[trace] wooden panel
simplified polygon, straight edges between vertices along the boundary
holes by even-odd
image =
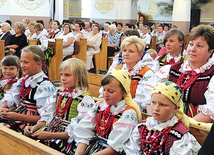
[[[76,43],[75,41],[76,46],[75,44],[74,48],[75,46],[79,48],[80,51],[79,54],[75,55],[72,56],[75,58],[77,58],[81,60],[86,63],[86,58],[87,44],[87,38],[80,38],[80,41]]]
[[[29,39],[28,41],[28,45],[37,45],[37,40],[35,39]]]
[[[50,80],[55,81],[60,81],[60,74],[59,67],[62,62],[63,48],[63,39],[56,39],[55,42],[49,42],[48,47],[50,47],[54,49],[54,55],[51,59],[51,63],[49,67],[48,68],[48,72]]]
[[[100,70],[104,70],[107,71],[107,50],[108,38],[102,38],[102,42],[101,49],[100,53],[96,54],[95,55],[95,60],[96,72],[97,74]]]
[[[150,44],[150,48],[156,50],[156,36],[152,36],[152,38]]]
[[[103,75],[96,74],[90,73],[88,74],[89,86],[89,92],[92,96],[97,97],[99,96],[99,90],[101,86],[101,81],[103,77]]]
[[[1,138],[0,150],[1,154],[6,155],[12,154],[33,155],[57,155],[61,155],[63,154],[59,152],[34,140],[29,138],[14,131],[2,125],[0,127],[0,140]]]
[[[0,61],[4,58],[5,54],[5,44],[4,46],[5,41],[4,40],[0,40]]]

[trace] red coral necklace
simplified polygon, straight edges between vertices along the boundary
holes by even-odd
[[[59,97],[57,103],[56,111],[56,115],[60,117],[63,117],[64,115],[67,111],[70,106],[71,102],[72,104],[73,98],[71,97],[69,97],[69,100],[68,98],[64,104],[63,101],[64,96],[63,95],[59,95]],[[67,92],[71,93],[74,91],[72,90],[64,90],[61,92]]]

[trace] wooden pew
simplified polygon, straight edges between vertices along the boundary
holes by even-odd
[[[51,63],[49,67],[48,68],[48,72],[50,80],[54,82],[55,81],[60,81],[60,72],[59,67],[62,62],[63,54],[63,39],[56,39],[55,42],[50,42],[48,43],[48,47],[53,48],[54,50],[54,55],[51,59]]]
[[[5,54],[5,47],[4,46],[5,40],[0,40],[0,61],[4,58]]]
[[[101,49],[100,53],[94,55],[96,56],[94,56],[95,60],[96,72],[98,74],[100,70],[108,71],[107,70],[107,58],[108,60],[107,55],[107,51],[108,39],[104,37],[102,39]]]
[[[35,39],[29,39],[28,42],[29,47],[31,45],[37,45],[37,40]]]
[[[103,75],[98,74],[88,73],[89,87],[89,93],[94,97],[98,97],[99,95],[99,90],[101,86],[101,81],[103,77]]]
[[[156,36],[152,36],[152,38],[150,44],[150,49],[152,49],[156,50]]]
[[[86,58],[87,44],[87,38],[80,38],[80,41],[75,41],[74,46],[74,51],[77,51],[74,53],[79,53],[77,54],[72,56],[72,57],[77,58],[81,60],[86,63]]]
[[[36,154],[43,155],[63,155],[62,153],[55,150],[36,141],[18,133],[2,125],[0,125],[0,137],[1,141],[0,150],[1,153],[0,154],[7,155],[22,155],[38,155]]]

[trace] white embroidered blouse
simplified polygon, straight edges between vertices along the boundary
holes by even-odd
[[[138,123],[137,116],[137,115],[134,109],[129,109],[124,111],[122,115],[113,125],[113,129],[110,133],[108,137],[107,142],[108,146],[112,148],[116,151],[119,152],[123,150],[123,144],[128,138],[131,134],[132,131],[137,124]],[[100,103],[96,103],[95,105],[86,115],[79,123],[74,131],[75,139],[78,145],[79,141],[88,145],[90,140],[95,134],[96,120],[98,104]],[[114,115],[116,115],[126,108],[127,104],[126,106],[124,99],[116,104],[111,106],[110,112]],[[105,102],[101,102],[100,107],[101,111],[107,108],[108,106]]]
[[[197,155],[198,152],[201,146],[200,145],[193,135],[188,132],[183,135],[183,136],[180,140],[174,141],[169,153],[171,155]],[[130,137],[124,144],[124,148],[125,152],[129,155],[146,155],[146,154],[142,152],[141,145],[140,134],[138,128],[138,127],[140,124],[137,126],[136,126],[132,133]],[[169,126],[173,126],[174,124],[178,122],[178,118],[175,116],[173,116],[172,119],[164,123],[159,124],[153,117],[150,117],[146,119],[146,125],[148,130],[161,131],[165,128]]]
[[[25,83],[25,86],[28,87],[29,85],[33,88],[37,87],[35,94],[33,99],[36,100],[36,106],[41,118],[40,119],[39,121],[44,121],[47,123],[48,123],[52,120],[55,115],[55,108],[56,110],[55,102],[52,98],[53,95],[56,94],[56,89],[52,82],[48,80],[43,80],[45,81],[41,82],[45,76],[47,79],[47,77],[42,70],[41,72],[28,78]],[[13,84],[11,89],[8,91],[7,92],[2,100],[3,101],[7,101],[8,108],[16,104],[17,108],[20,104],[20,100],[19,102],[20,97],[20,93],[21,83],[24,78],[22,78],[17,81],[17,82]],[[39,84],[37,83],[42,82]]]

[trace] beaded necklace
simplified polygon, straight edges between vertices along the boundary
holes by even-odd
[[[21,103],[30,92],[32,89],[33,88],[29,85],[26,89],[25,87],[25,83],[28,78],[29,77],[27,77],[23,79],[21,83],[20,96],[20,101]]]
[[[116,115],[111,115],[110,110],[110,107],[109,107],[105,109],[105,111],[100,111],[98,114],[97,118],[96,129],[97,134],[102,137],[106,138],[108,138],[103,136],[107,136],[109,133],[111,127],[113,123],[114,119]],[[110,112],[105,112],[108,111]]]
[[[177,81],[178,86],[184,91],[185,90],[192,85],[201,74],[202,73],[197,73],[194,71],[187,71],[183,73],[182,72]],[[184,82],[184,78],[187,77],[187,78]]]
[[[14,78],[8,81],[7,82],[4,86],[0,88],[0,92],[2,92],[6,86],[7,85],[17,82],[17,80],[18,79]],[[5,79],[1,78],[0,77],[0,81]]]
[[[157,133],[157,136],[153,136],[154,133],[156,133],[152,130],[149,131],[146,127],[147,126],[143,126],[143,127],[140,134],[141,144],[141,145],[143,152],[147,154],[148,155],[152,155],[152,153],[156,150],[160,149],[165,143],[167,139],[169,133],[172,128],[171,126],[166,128],[161,131],[162,132]]]
[[[70,97],[66,101],[62,99],[65,97],[63,95],[59,95],[59,98],[57,102],[56,113],[57,116],[62,117],[64,116],[71,104],[73,100],[73,99],[74,98]],[[67,92],[71,93],[74,91],[72,90],[64,90],[61,92]]]

